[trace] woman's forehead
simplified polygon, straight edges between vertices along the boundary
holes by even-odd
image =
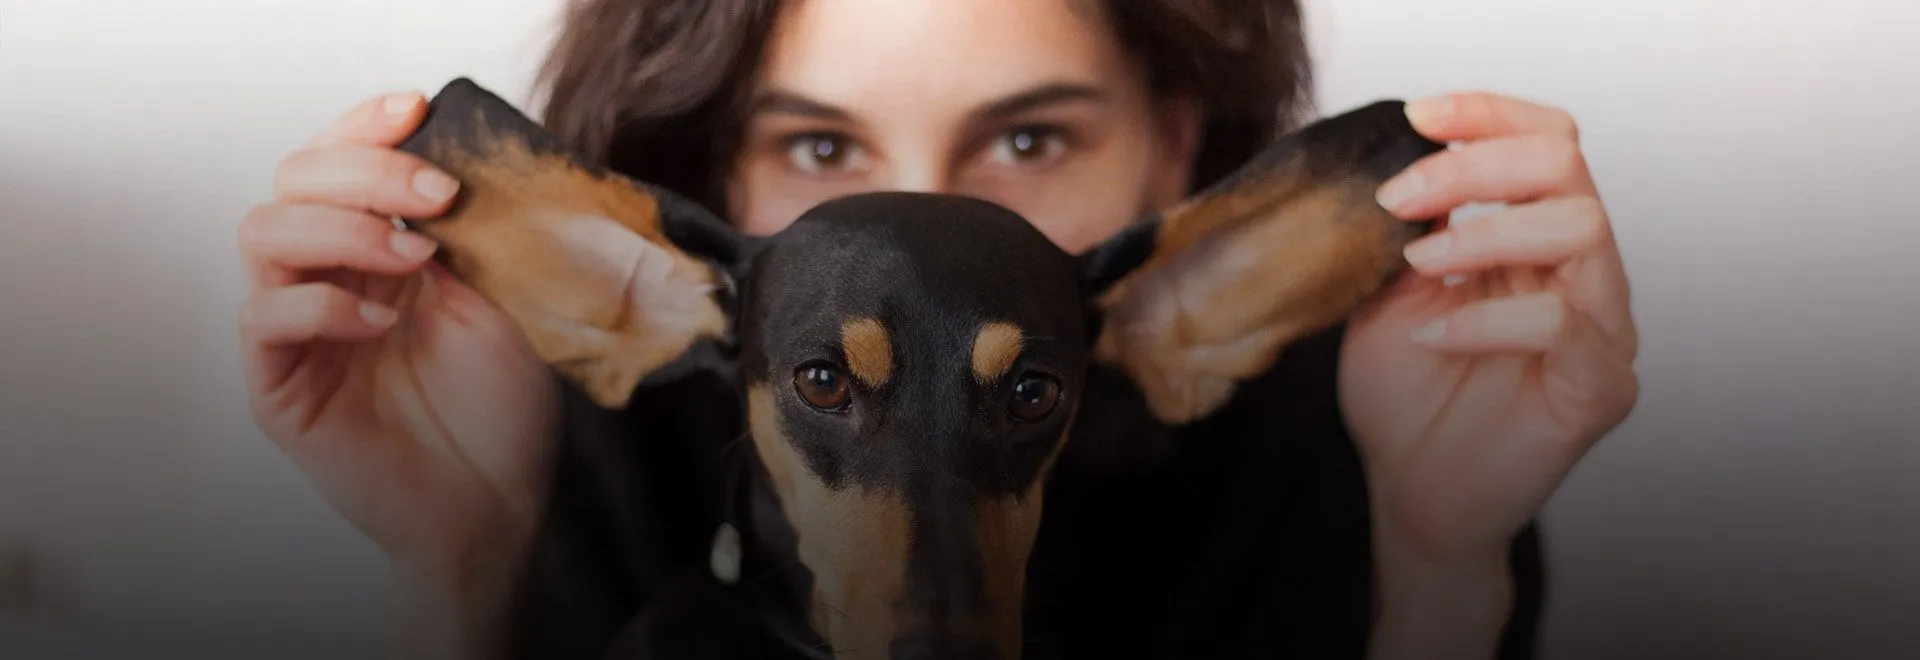
[[[997,101],[1015,92],[1058,84],[1083,85],[1125,94],[1130,84],[1125,56],[1102,17],[1083,0],[801,0],[784,11],[768,45],[762,85],[862,115],[899,111],[928,113],[935,105],[971,108]]]

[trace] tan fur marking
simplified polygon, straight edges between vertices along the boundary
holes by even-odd
[[[814,602],[809,604],[812,627],[833,645],[837,658],[885,658],[901,623],[895,608],[904,590],[911,535],[909,512],[904,502],[890,494],[847,489],[831,490],[805,468],[803,459],[782,433],[772,391],[764,382],[748,388],[750,438],[763,464],[768,470],[783,511],[796,533],[799,558],[815,577]]]
[[[841,336],[842,348],[853,375],[869,388],[878,388],[885,384],[890,377],[893,366],[892,347],[888,330],[876,319],[863,317],[850,320],[843,324]]]
[[[977,381],[984,385],[993,383],[1004,377],[1018,358],[1023,347],[1024,338],[1021,330],[1016,326],[1002,322],[991,322],[984,325],[976,335],[972,350],[972,370]]]
[[[1211,197],[1197,199],[1167,212],[1153,254],[1143,266],[1116,284],[1099,301],[1109,321],[1095,347],[1094,358],[1125,370],[1139,384],[1156,416],[1172,424],[1205,417],[1227,401],[1238,382],[1266,371],[1289,343],[1341,321],[1385,282],[1385,275],[1402,262],[1401,249],[1412,236],[1411,225],[1393,217],[1373,200],[1377,182],[1362,178],[1343,181],[1311,180],[1297,163],[1279,167],[1256,180]]]
[[[657,200],[623,181],[593,174],[556,155],[535,154],[521,138],[485,134],[481,128],[484,153],[473,153],[465,145],[431,144],[429,156],[462,182],[462,198],[450,215],[417,223],[419,230],[440,243],[451,271],[517,322],[540,357],[606,407],[623,406],[635,385],[647,374],[676,358],[702,337],[723,338],[729,330],[725,315],[709,296],[719,285],[710,269],[669,243],[662,230]]]
[[[986,579],[985,592],[986,600],[993,609],[988,615],[989,637],[995,641],[1005,658],[1018,658],[1023,644],[1021,609],[1024,599],[1028,562],[1042,519],[1045,481],[1068,440],[1072,430],[1070,425],[1044,463],[1036,480],[1018,497],[991,498],[982,501],[976,517],[977,531]]]

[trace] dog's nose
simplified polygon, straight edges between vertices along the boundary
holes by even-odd
[[[1017,660],[1016,656],[1006,656],[991,640],[981,637],[934,633],[922,633],[899,638],[892,643],[889,655],[892,660]]]

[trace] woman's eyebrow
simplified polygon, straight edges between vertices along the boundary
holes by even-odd
[[[1012,94],[986,104],[970,113],[968,124],[977,126],[1003,120],[1015,115],[1050,106],[1075,102],[1086,102],[1104,105],[1109,99],[1109,94],[1090,84],[1063,82],[1056,82],[1037,86],[1030,89]]]
[[[967,124],[976,126],[1002,120],[1012,116],[1049,106],[1073,102],[1107,103],[1109,95],[1097,87],[1081,83],[1056,82],[1042,85],[1006,96],[986,104],[969,113]],[[751,114],[783,114],[823,120],[855,122],[854,114],[842,108],[788,90],[773,89],[760,93],[751,106]]]
[[[761,93],[752,105],[751,114],[784,114],[817,119],[850,122],[854,122],[852,114],[846,110],[830,104],[812,99],[798,93],[785,90],[775,89]]]

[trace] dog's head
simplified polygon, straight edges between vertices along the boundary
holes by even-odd
[[[1026,564],[1041,518],[1045,477],[1082,413],[1081,394],[1090,367],[1129,376],[1159,420],[1176,425],[1203,418],[1230,399],[1236,384],[1264,372],[1290,341],[1339,322],[1403,265],[1399,250],[1426,227],[1394,219],[1373,201],[1380,182],[1439,147],[1411,130],[1395,101],[1379,103],[1313,124],[1275,143],[1233,177],[1079,255],[1068,255],[1014,212],[985,201],[926,193],[868,193],[826,202],[772,237],[745,237],[697,205],[662,189],[580,164],[514,108],[464,79],[435,96],[425,125],[403,146],[464,180],[463,195],[448,216],[411,224],[439,241],[450,269],[516,319],[544,359],[602,406],[622,407],[640,382],[698,370],[719,371],[740,385],[753,452],[790,532],[790,550],[811,577],[804,615],[838,655],[859,657],[1018,658]]]
[[[814,626],[843,654],[874,657],[1015,657],[1026,554],[1038,529],[1042,476],[1068,434],[1088,358],[1076,263],[1020,217],[996,205],[958,197],[880,193],[840,199],[809,211],[761,254],[743,300],[740,363],[752,440],[797,538],[799,559],[813,572]]]

